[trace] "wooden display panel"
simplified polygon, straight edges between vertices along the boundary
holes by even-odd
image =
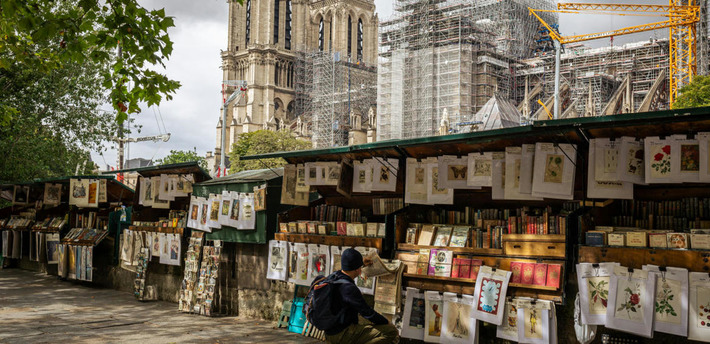
[[[276,240],[299,243],[314,244],[319,244],[323,245],[353,247],[357,246],[372,247],[377,248],[378,252],[382,252],[383,246],[382,247],[383,238],[364,237],[355,237],[339,236],[325,235],[305,234],[275,233],[274,238]]]
[[[420,249],[445,249],[453,252],[459,254],[491,255],[503,255],[503,249],[485,248],[458,247],[431,246],[420,245],[401,243],[397,244],[397,249],[401,251],[417,251]]]
[[[586,263],[617,262],[626,267],[640,269],[642,265],[647,264],[685,268],[692,272],[710,272],[710,251],[686,250],[651,248],[608,247],[579,246],[579,261]]]
[[[509,256],[543,257],[565,258],[566,247],[566,243],[542,242],[527,242],[521,241],[505,242],[504,240],[503,245],[505,254]]]

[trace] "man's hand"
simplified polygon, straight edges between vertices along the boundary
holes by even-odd
[[[369,258],[364,258],[363,261],[363,266],[369,266],[373,264],[373,261]]]

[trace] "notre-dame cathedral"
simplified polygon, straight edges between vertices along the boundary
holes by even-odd
[[[228,109],[226,134],[228,147],[235,141],[239,134],[264,129],[277,130],[283,128],[290,128],[303,138],[310,139],[312,135],[301,120],[299,104],[299,92],[307,93],[316,89],[299,90],[298,83],[312,89],[319,76],[305,75],[314,72],[309,68],[298,68],[308,54],[321,52],[337,61],[347,61],[353,70],[368,74],[371,80],[376,81],[378,30],[378,21],[373,0],[244,0],[243,4],[229,2],[228,49],[221,52],[224,80],[247,80],[247,90],[244,97]],[[350,116],[357,111],[367,120],[367,109],[352,109],[349,100],[342,116]],[[336,83],[347,83],[350,88],[353,73],[349,67],[346,74],[339,75]],[[221,149],[221,114],[217,129],[217,147],[214,155],[218,156]],[[227,95],[234,91],[233,87],[226,88]],[[376,87],[375,82],[367,87]],[[301,82],[306,79],[311,84]],[[370,112],[375,109],[373,103]]]

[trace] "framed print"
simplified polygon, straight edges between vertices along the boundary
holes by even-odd
[[[492,190],[491,194],[492,200],[505,200],[505,176],[506,172],[505,157],[505,152],[492,152]]]
[[[187,227],[195,229],[198,228],[199,209],[200,207],[198,199],[199,198],[195,196],[191,196],[190,203],[188,210],[188,216]]]
[[[13,204],[18,205],[22,205],[29,204],[29,194],[30,188],[29,186],[25,186],[16,185],[14,186],[13,199]]]
[[[518,299],[516,307],[517,309],[517,325],[519,342],[523,343],[540,344],[546,344],[551,343],[551,334],[552,330],[550,324],[550,313],[552,309],[551,302],[540,300]]]
[[[477,276],[474,299],[473,317],[479,320],[488,322],[497,325],[501,325],[503,320],[504,307],[508,284],[511,276],[511,272],[499,269],[495,270],[488,266],[482,266],[479,271]]]
[[[269,243],[269,251],[267,271],[267,279],[286,281],[287,277],[288,253],[288,243],[284,241],[270,240]]]
[[[710,342],[710,319],[706,318],[710,315],[710,275],[706,272],[691,272],[689,275],[689,307],[688,330],[688,339],[693,340],[706,342]]]
[[[209,206],[207,217],[207,226],[211,228],[220,228],[221,224],[219,222],[219,218],[221,202],[221,195],[211,194],[208,200]]]
[[[689,287],[688,276],[688,270],[683,268],[667,267],[662,268],[654,265],[645,265],[641,268],[656,275],[656,290],[654,304],[654,331],[677,335],[685,337],[688,332],[688,291]]]
[[[699,141],[696,139],[677,139],[672,141],[672,149],[671,149],[673,157],[671,159],[673,165],[672,170],[674,173],[674,178],[676,182],[686,183],[689,182],[699,182],[700,164],[700,156]]]
[[[425,291],[425,303],[426,309],[425,314],[425,318],[424,341],[431,343],[441,343],[441,334],[443,318],[443,299],[442,295],[435,291]]]
[[[405,194],[405,198],[404,202],[410,204],[428,204],[428,199],[427,182],[429,177],[427,174],[428,171],[426,162],[413,158],[407,158],[406,163]]]
[[[530,193],[525,194],[521,192],[524,182],[521,180],[523,176],[522,169],[522,155],[523,147],[506,147],[505,154],[505,165],[507,168],[505,169],[504,198],[510,200],[542,200],[542,198],[533,197]],[[532,179],[532,170],[531,170],[524,174],[531,179],[526,181],[531,190]],[[534,145],[525,145],[528,146],[532,146],[534,154]],[[524,148],[528,149],[531,147],[526,147]]]
[[[362,161],[353,161],[353,193],[370,193],[372,188],[372,159],[367,159]]]
[[[598,167],[594,165],[596,160],[596,144],[590,143],[589,148],[587,182],[587,197],[590,198],[617,199],[633,199],[633,183],[629,182],[615,181],[598,181],[596,174]]]
[[[56,206],[61,203],[61,198],[62,184],[45,183],[44,200],[44,205]]]
[[[399,160],[392,158],[374,158],[372,161],[373,173],[372,184],[371,191],[387,191],[392,192],[396,191],[399,166]]]
[[[427,198],[430,204],[453,204],[453,200],[454,190],[452,189],[442,187],[439,183],[439,175],[437,158],[427,158],[427,173],[428,177],[427,182]]]
[[[468,156],[463,156],[459,157],[451,155],[447,155],[438,157],[438,169],[441,173],[439,183],[441,187],[452,189],[476,189],[481,188],[478,186],[470,186],[467,184],[468,170]]]
[[[619,263],[602,263],[598,264],[586,263],[579,263],[576,267],[580,298],[581,310],[581,323],[587,325],[605,325],[607,319],[606,315],[609,296],[609,291],[610,277],[613,272],[614,267],[619,266]]]
[[[418,340],[424,340],[425,324],[426,304],[424,294],[416,288],[407,287],[405,294],[406,299],[403,314],[401,337]]]
[[[568,144],[536,143],[532,195],[538,197],[561,199],[572,199],[575,175],[575,170],[577,151],[576,145]]]
[[[655,275],[639,269],[631,269],[621,266],[615,266],[611,275],[609,291],[609,301],[606,315],[607,319],[605,327],[630,333],[652,339],[653,333],[654,299],[656,282]]]
[[[473,304],[473,296],[469,295],[463,295],[459,297],[454,293],[445,292],[443,295],[443,322],[441,332],[441,341],[445,343],[459,343],[463,344],[474,343],[478,343],[478,323],[476,319],[471,316]]]
[[[472,153],[468,154],[468,167],[467,186],[485,186],[489,187],[492,186],[492,152],[481,152],[477,153]]]

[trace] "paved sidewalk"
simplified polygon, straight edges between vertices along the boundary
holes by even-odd
[[[212,318],[181,313],[177,309],[177,304],[162,301],[145,303],[135,300],[131,294],[114,290],[86,287],[70,281],[60,281],[54,276],[17,269],[0,270],[0,343],[119,343],[123,342],[140,343],[175,343],[179,342],[202,343],[319,343],[318,341],[288,332],[284,329],[276,329],[273,322],[233,317]]]

